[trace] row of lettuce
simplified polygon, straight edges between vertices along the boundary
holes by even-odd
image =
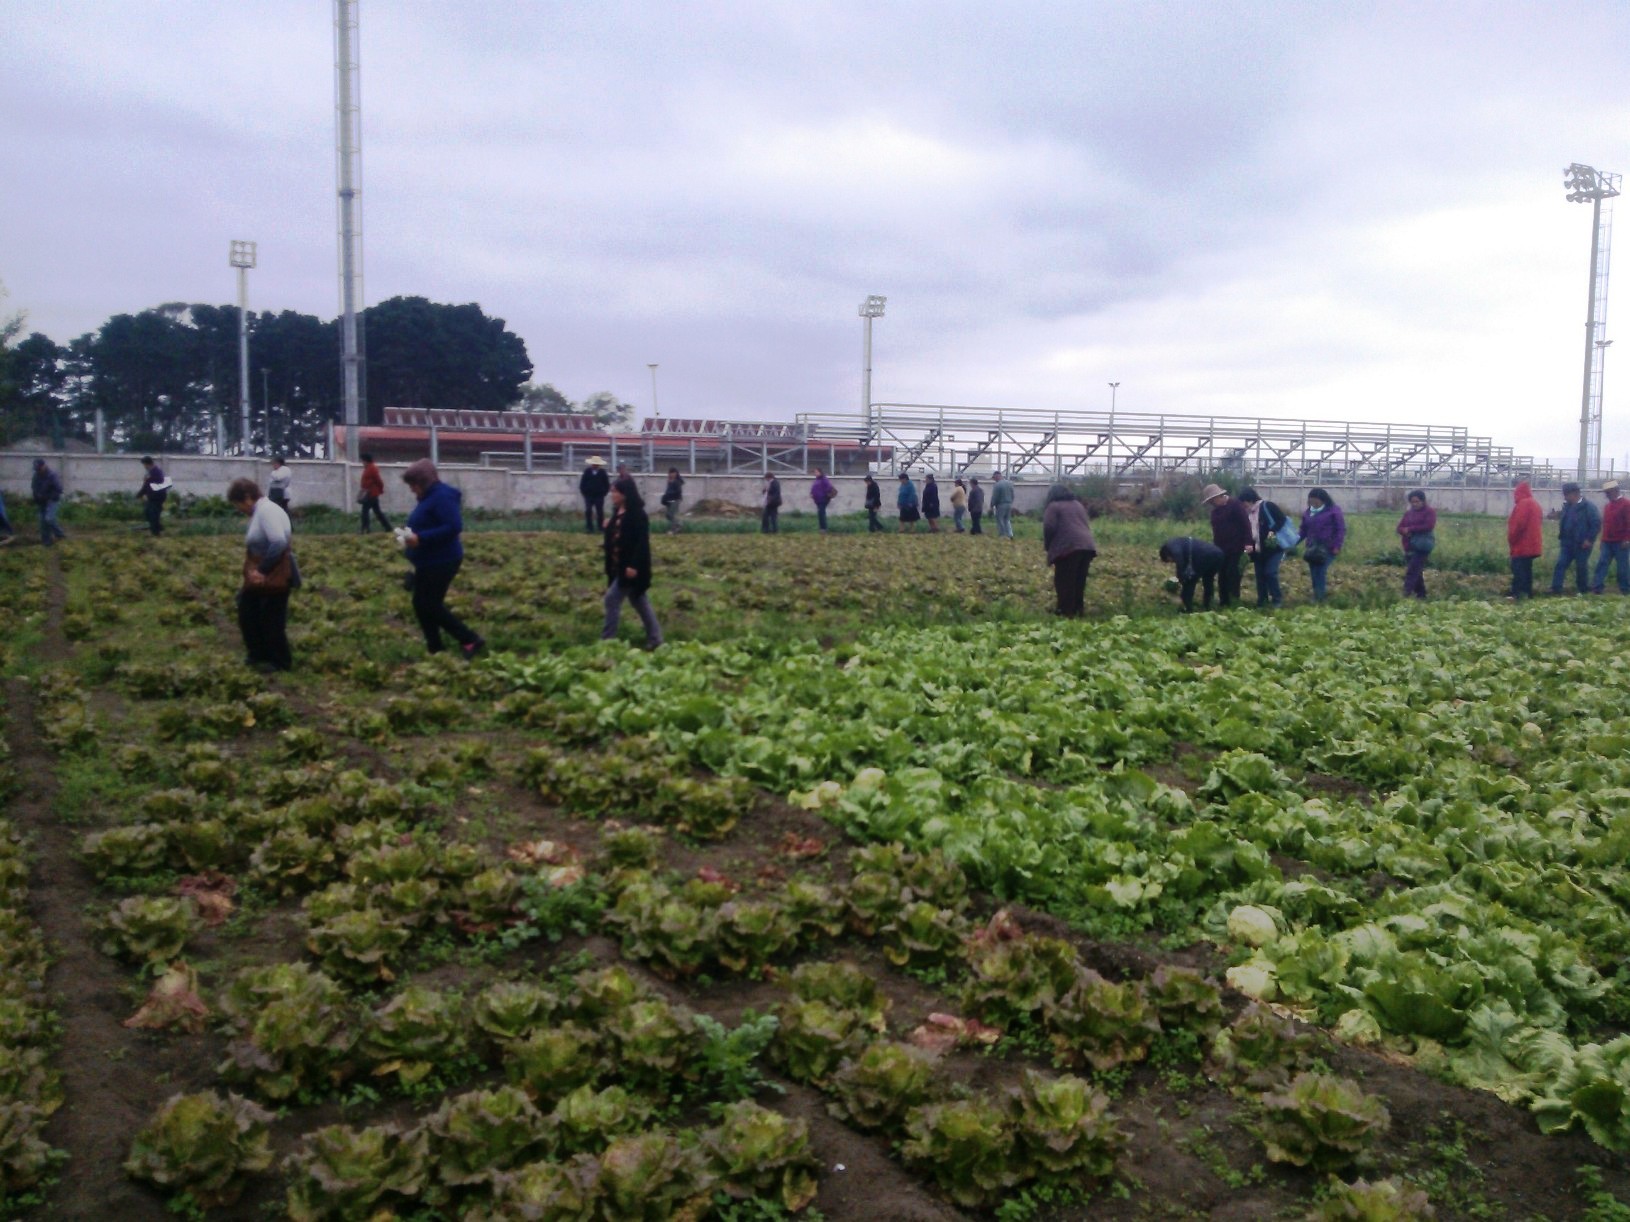
[[[692,763],[796,797],[862,838],[939,849],[983,888],[1053,910],[1106,934],[1151,925],[1174,937],[1205,933],[1232,948],[1239,987],[1295,1006],[1354,1040],[1383,1043],[1450,1077],[1534,1108],[1547,1129],[1581,1125],[1606,1146],[1630,1148],[1630,1041],[1612,1035],[1625,1016],[1616,968],[1629,944],[1630,714],[1619,694],[1630,686],[1614,605],[1583,602],[1514,609],[1473,604],[1397,608],[1387,613],[1198,618],[1022,628],[1004,625],[880,633],[834,656],[811,644],[763,641],[673,648],[648,657],[592,648],[496,662],[478,682],[530,699],[533,715],[656,738]],[[1141,772],[1188,747],[1215,756],[1193,795]],[[1228,921],[1247,906],[1263,921]]]
[[[42,932],[28,911],[29,861],[22,832],[8,816],[18,779],[4,735],[0,733],[0,1205],[23,1201],[52,1173],[58,1158],[44,1138],[45,1125],[62,1100],[60,1077],[52,1063],[58,1027],[44,987],[49,955]],[[6,725],[6,702],[0,694],[0,730]]]

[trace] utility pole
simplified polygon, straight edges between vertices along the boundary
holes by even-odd
[[[1584,366],[1577,479],[1583,485],[1600,462],[1601,413],[1599,365],[1606,344],[1599,344],[1605,324],[1609,252],[1611,231],[1611,210],[1604,225],[1602,201],[1619,195],[1620,174],[1599,171],[1589,166],[1574,162],[1565,172],[1566,199],[1570,202],[1591,202],[1593,206],[1592,238],[1585,336]]]
[[[871,392],[872,355],[872,322],[874,318],[883,317],[887,298],[879,295],[870,295],[860,304],[859,313],[864,322],[862,403],[863,411],[863,440],[871,440],[873,422]]]

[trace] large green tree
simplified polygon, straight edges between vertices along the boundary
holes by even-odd
[[[369,419],[378,421],[385,406],[503,410],[515,403],[533,368],[523,340],[508,330],[503,320],[487,316],[478,304],[452,305],[434,303],[423,297],[395,297],[363,311]]]

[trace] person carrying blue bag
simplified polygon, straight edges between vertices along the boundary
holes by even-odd
[[[1300,540],[1286,515],[1273,501],[1264,501],[1255,488],[1241,489],[1237,498],[1245,508],[1250,519],[1251,541],[1247,549],[1254,572],[1258,607],[1280,607],[1284,602],[1279,577],[1279,571],[1286,552]],[[1289,531],[1290,541],[1285,540]]]

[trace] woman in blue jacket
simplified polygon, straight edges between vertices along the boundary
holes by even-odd
[[[914,532],[915,524],[920,518],[919,503],[917,490],[906,472],[899,475],[899,489],[897,495],[897,505],[901,532]]]
[[[401,477],[419,501],[408,519],[403,542],[408,559],[414,567],[413,608],[431,654],[443,651],[443,630],[455,639],[466,662],[471,660],[484,649],[486,643],[447,608],[445,598],[463,560],[461,491],[440,481],[435,465],[427,458],[412,463]]]

